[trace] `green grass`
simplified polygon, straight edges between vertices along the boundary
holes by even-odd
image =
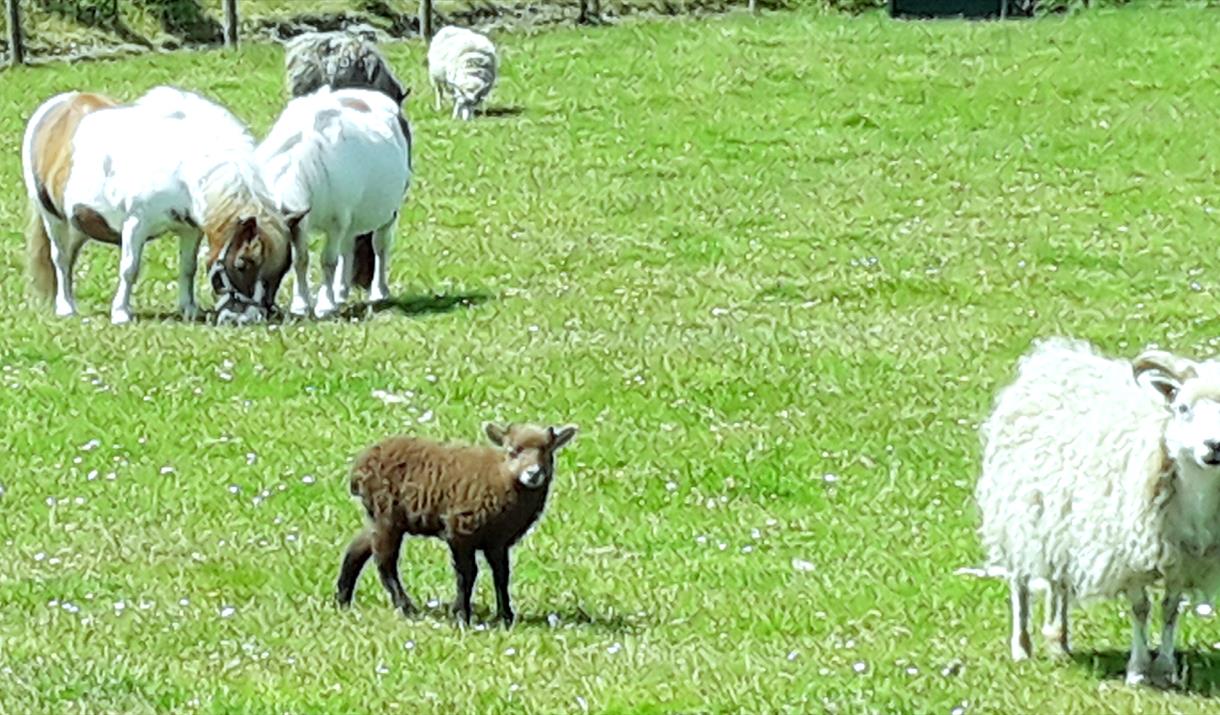
[[[105,320],[118,258],[110,246],[87,247],[77,283],[82,319],[58,320],[24,302],[19,141],[25,118],[42,99],[67,87],[95,88],[128,98],[165,81],[213,94],[263,132],[283,104],[280,50],[263,46],[6,72],[0,85],[0,220],[7,248],[0,253],[0,405],[7,445],[0,462],[0,711],[5,713],[568,712],[947,712],[1212,713],[1220,676],[1217,622],[1188,616],[1183,631],[1192,691],[1167,694],[1126,689],[1118,678],[1129,633],[1117,603],[1076,610],[1074,662],[1008,662],[1005,587],[953,576],[954,568],[980,562],[971,494],[980,454],[976,426],[1033,337],[1067,332],[1128,356],[1152,341],[1188,354],[1213,354],[1217,341],[1216,219],[1220,104],[1213,11],[1133,9],[1009,24],[915,23],[795,14],[501,37],[505,71],[493,104],[522,112],[460,125],[431,110],[418,43],[388,48],[415,91],[416,179],[399,231],[391,281],[414,309],[364,320],[225,330],[147,317],[174,308],[175,244],[151,243],[134,304],[143,321],[119,330]],[[348,459],[369,441],[397,431],[475,440],[483,419],[574,420],[583,430],[561,459],[549,513],[514,554],[517,628],[459,630],[435,614],[412,622],[395,616],[373,574],[366,572],[350,614],[328,605],[342,549],[361,521],[345,490]],[[411,541],[401,567],[413,598],[448,602],[454,586],[442,544]],[[475,597],[484,612],[493,598],[485,565]],[[429,295],[476,299],[442,311]],[[409,395],[407,403],[383,405],[374,389]]]

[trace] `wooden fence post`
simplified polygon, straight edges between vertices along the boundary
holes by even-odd
[[[432,0],[420,0],[419,15],[420,37],[426,41],[430,40],[433,34],[433,7]]]
[[[24,64],[25,56],[19,6],[19,0],[7,0],[7,14],[9,29],[10,57],[10,66]]]
[[[224,40],[226,47],[237,47],[238,43],[238,19],[237,0],[225,0],[225,11]]]

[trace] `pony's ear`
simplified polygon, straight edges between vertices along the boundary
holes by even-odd
[[[295,233],[300,223],[309,213],[311,209],[307,208],[302,210],[292,211],[284,209],[285,220],[290,233]]]
[[[249,217],[240,219],[233,240],[236,248],[240,248],[245,244],[250,242],[256,238],[258,234],[257,218],[253,217]]]

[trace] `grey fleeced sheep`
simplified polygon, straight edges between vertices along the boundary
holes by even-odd
[[[344,31],[303,33],[285,43],[285,67],[287,88],[291,98],[311,94],[322,87],[368,89],[384,93],[400,105],[409,93],[396,77],[389,63],[371,40],[351,30]]]
[[[1045,632],[1054,651],[1068,652],[1068,612],[1071,601],[1126,596],[1132,605],[1133,641],[1126,676],[1128,683],[1172,684],[1178,680],[1174,644],[1180,602],[1186,594],[1209,598],[1220,585],[1220,368],[1220,361],[1196,362],[1159,351],[1146,351],[1133,361],[1105,358],[1084,342],[1054,339],[1039,343],[1020,361],[1017,380],[1001,392],[994,410],[982,429],[984,445],[983,467],[976,494],[982,517],[981,536],[992,572],[1005,574],[1010,582],[1012,609],[1011,655],[1018,660],[1030,657],[1031,645],[1028,632],[1030,581],[1042,580],[1049,584]],[[1165,582],[1164,625],[1160,650],[1153,662],[1147,645],[1148,587],[1159,581]]]
[[[553,476],[555,453],[576,435],[576,427],[499,426],[487,423],[484,431],[494,447],[446,445],[423,439],[401,436],[389,438],[365,450],[355,460],[351,470],[350,491],[361,500],[368,517],[368,527],[350,543],[343,560],[337,584],[336,601],[342,606],[350,605],[358,576],[370,556],[375,560],[382,582],[396,608],[409,615],[416,609],[399,580],[397,562],[404,534],[438,537],[449,544],[458,587],[453,610],[468,624],[471,617],[471,596],[477,572],[476,551],[482,551],[493,573],[499,618],[509,625],[515,620],[509,597],[509,549],[528,531],[543,510]]]

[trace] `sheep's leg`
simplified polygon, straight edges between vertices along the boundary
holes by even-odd
[[[1052,581],[1048,590],[1047,595],[1045,618],[1042,632],[1047,641],[1051,651],[1055,657],[1064,657],[1070,653],[1069,642],[1069,628],[1068,621],[1069,599],[1066,586],[1059,581]]]
[[[516,619],[511,607],[509,591],[510,569],[510,560],[507,546],[501,545],[488,549],[484,552],[493,574],[497,603],[497,617],[507,625],[511,625]]]
[[[474,584],[477,576],[477,566],[474,549],[463,545],[450,544],[457,585],[456,596],[453,606],[453,611],[467,624],[471,623],[472,609],[471,601]]]
[[[411,615],[416,611],[415,607],[402,585],[398,573],[398,561],[403,534],[391,532],[380,532],[373,536],[372,549],[382,583],[389,595],[394,606],[406,615]]]
[[[442,107],[442,94],[441,83],[434,81],[433,84],[435,95],[434,109],[439,112]]]
[[[1133,627],[1132,634],[1133,638],[1130,656],[1126,670],[1126,684],[1131,685],[1139,685],[1144,683],[1149,676],[1150,664],[1150,657],[1147,645],[1147,621],[1150,609],[1150,605],[1144,587],[1130,589],[1128,596],[1131,602],[1132,622]]]
[[[1030,613],[1028,579],[1022,576],[1015,576],[1010,580],[1012,615],[1011,653],[1014,661],[1021,661],[1030,657],[1032,647],[1028,630]]]
[[[1173,590],[1168,590],[1162,603],[1163,627],[1160,647],[1152,666],[1151,675],[1154,682],[1159,685],[1166,686],[1176,685],[1178,681],[1177,665],[1175,655],[1175,644],[1181,594]]]
[[[336,589],[335,601],[341,607],[350,606],[358,578],[365,564],[372,554],[372,534],[366,531],[362,533],[353,540],[346,551],[341,567]]]

